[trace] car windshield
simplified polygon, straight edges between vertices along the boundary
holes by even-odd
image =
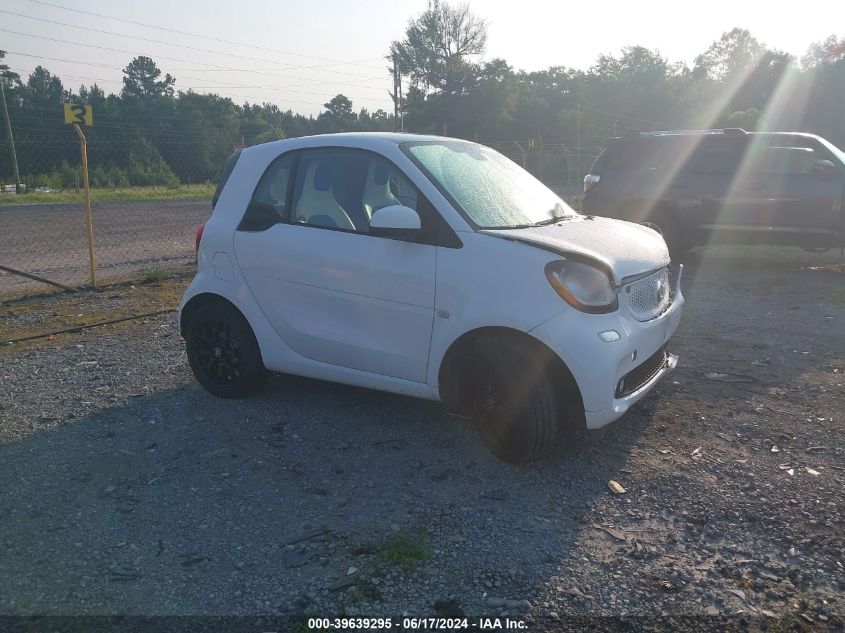
[[[552,191],[528,172],[492,149],[468,141],[438,141],[405,143],[402,148],[439,188],[477,228],[488,229],[521,228],[546,224],[577,215],[574,211]]]

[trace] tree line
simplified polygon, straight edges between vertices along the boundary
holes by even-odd
[[[623,48],[619,54],[600,55],[594,65],[585,71],[560,65],[537,71],[519,71],[502,59],[486,59],[487,23],[464,6],[435,1],[428,10],[410,20],[402,38],[394,41],[385,57],[385,84],[396,68],[404,80],[405,95],[393,95],[404,130],[441,134],[491,143],[516,141],[533,147],[535,141],[565,145],[598,144],[602,139],[634,130],[740,127],[750,130],[791,130],[817,132],[842,148],[845,144],[845,37],[832,36],[811,46],[801,59],[764,45],[747,30],[735,29],[723,34],[689,64],[670,61],[657,51],[638,45]],[[94,186],[169,185],[213,180],[232,147],[297,136],[344,131],[391,131],[400,124],[393,112],[358,110],[343,93],[331,98],[318,116],[305,116],[271,103],[235,103],[230,97],[177,90],[175,77],[163,72],[150,57],[135,57],[124,69],[121,91],[107,94],[97,83],[72,90],[46,68],[39,66],[25,79],[8,69],[0,52],[0,65],[13,133],[16,137],[21,177],[36,185],[66,187],[75,177],[79,151],[72,130],[62,122],[62,102],[89,103],[95,111],[95,126],[88,130]],[[12,172],[6,130],[0,158],[0,180],[10,183]]]

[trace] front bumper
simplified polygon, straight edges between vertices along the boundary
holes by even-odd
[[[619,418],[635,403],[647,394],[677,363],[677,356],[663,352],[679,324],[684,302],[680,285],[681,275],[679,270],[674,283],[672,302],[668,309],[656,318],[643,322],[637,321],[623,304],[615,313],[595,315],[566,311],[533,329],[530,333],[557,353],[570,370],[580,390],[585,410],[586,427],[591,429],[600,428]],[[619,335],[617,340],[606,342],[599,338],[599,333],[614,332]],[[633,387],[619,382],[624,379],[634,380]]]

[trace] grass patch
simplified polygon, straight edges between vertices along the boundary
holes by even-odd
[[[167,280],[171,277],[170,271],[154,267],[147,267],[142,270],[144,280],[148,282],[159,282]]]
[[[388,563],[395,565],[400,565],[411,566],[419,562],[429,559],[432,555],[432,551],[430,546],[426,541],[421,538],[415,538],[409,535],[400,534],[389,540],[383,547],[380,553],[381,558]]]
[[[208,183],[190,185],[180,185],[174,188],[160,187],[145,187],[109,188],[91,189],[91,198],[93,202],[124,202],[154,200],[212,199],[216,185]],[[11,206],[23,204],[60,203],[82,203],[83,195],[81,191],[67,190],[48,192],[32,192],[20,195],[8,194],[0,194],[0,206]]]
[[[823,294],[823,298],[831,301],[841,303],[845,303],[845,286],[838,286],[840,287],[831,288],[827,289]]]
[[[788,285],[788,282],[786,278],[782,276],[778,276],[773,279],[773,284],[779,286],[784,286]]]

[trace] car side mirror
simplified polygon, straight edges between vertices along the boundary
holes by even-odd
[[[823,180],[829,180],[835,178],[839,173],[839,171],[833,162],[829,160],[824,159],[814,162],[811,173],[817,178]]]
[[[370,234],[378,236],[396,239],[413,239],[421,233],[421,222],[419,214],[412,208],[402,205],[391,205],[377,210],[373,213],[370,223]]]
[[[281,222],[282,219],[278,211],[271,204],[255,201],[251,201],[239,225],[237,230],[254,232],[263,231]]]

